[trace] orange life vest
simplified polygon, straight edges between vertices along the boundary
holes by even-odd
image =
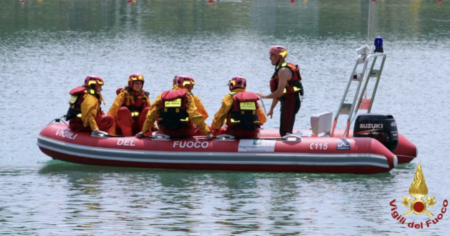
[[[227,126],[233,128],[240,128],[249,130],[253,130],[260,127],[260,122],[256,112],[259,107],[258,102],[259,98],[256,94],[249,92],[245,92],[233,93],[232,91],[231,95],[233,99],[233,103],[229,113],[227,117]]]

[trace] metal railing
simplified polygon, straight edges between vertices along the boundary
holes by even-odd
[[[370,114],[375,97],[386,58],[386,53],[369,53],[371,54],[362,53],[355,59],[355,64],[351,73],[343,96],[333,122],[333,127],[331,132],[331,136],[334,136],[334,134],[339,116],[347,114],[348,116],[344,133],[344,137],[348,137],[353,116],[360,110],[363,99],[366,94],[369,82],[371,78],[375,78],[374,88],[370,99],[364,99],[365,105],[369,107],[363,109],[365,109]],[[356,90],[350,103],[346,103],[346,99],[349,94],[350,86],[356,82]],[[378,64],[376,62],[381,59]],[[362,69],[358,71],[361,67]]]

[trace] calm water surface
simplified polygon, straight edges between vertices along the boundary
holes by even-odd
[[[0,235],[366,235],[446,235],[450,225],[450,213],[446,213],[439,223],[423,229],[411,229],[392,218],[389,203],[395,198],[400,214],[409,210],[399,203],[407,195],[418,163],[422,165],[430,196],[435,196],[438,203],[428,210],[438,214],[444,199],[450,199],[448,154],[450,150],[448,78],[450,71],[450,2],[437,0],[359,1],[350,0],[258,1],[242,0],[213,2],[194,0],[138,0],[131,4],[124,0],[26,0],[23,4],[16,0],[1,0],[0,8]],[[393,114],[397,121],[399,131],[418,146],[419,156],[413,163],[402,165],[386,174],[372,175],[348,175],[157,170],[86,166],[54,161],[40,152],[36,145],[37,134],[53,119],[66,113],[70,89],[81,84],[87,74],[97,74],[105,79],[104,94],[107,110],[114,99],[116,88],[125,86],[128,74],[142,72],[146,79],[145,87],[153,101],[159,93],[170,88],[174,74],[189,74],[197,80],[194,92],[201,98],[210,114],[209,124],[227,92],[226,82],[234,75],[248,77],[248,90],[269,92],[268,82],[273,70],[269,60],[268,48],[275,44],[285,45],[289,52],[288,59],[301,66],[306,94],[300,113],[296,117],[296,128],[309,129],[309,115],[325,111],[336,111],[355,57],[354,49],[366,43],[368,34],[370,39],[383,35],[388,56],[373,111]],[[265,128],[278,128],[279,111]],[[409,215],[407,221],[425,222],[429,217]],[[368,24],[369,4],[372,8]]]

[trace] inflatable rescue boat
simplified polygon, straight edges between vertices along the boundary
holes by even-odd
[[[66,123],[61,119],[56,119],[41,131],[37,140],[37,144],[42,152],[54,159],[70,162],[93,165],[151,168],[206,170],[249,171],[287,172],[370,174],[388,172],[399,164],[411,162],[417,155],[417,147],[398,132],[394,116],[381,114],[372,114],[371,110],[386,55],[385,53],[369,53],[365,47],[364,50],[358,49],[359,54],[334,120],[330,111],[311,116],[311,128],[306,130],[297,130],[292,134],[280,138],[277,130],[262,130],[259,139],[237,139],[228,135],[221,135],[211,139],[199,136],[188,139],[173,139],[163,134],[154,133],[151,137],[142,138],[117,136],[111,136],[105,133],[100,135],[71,131]],[[340,115],[347,115],[346,129],[335,129]],[[374,87],[371,98],[367,98],[368,87],[372,83]],[[348,95],[351,85],[355,85],[356,92],[353,97]],[[367,111],[366,114],[357,114],[362,111]]]

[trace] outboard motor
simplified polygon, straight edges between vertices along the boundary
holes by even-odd
[[[355,123],[354,132],[353,137],[369,137],[373,138],[377,140],[385,146],[392,152],[397,148],[398,142],[398,134],[396,122],[393,116],[391,115],[372,114],[362,114],[357,117]]]

